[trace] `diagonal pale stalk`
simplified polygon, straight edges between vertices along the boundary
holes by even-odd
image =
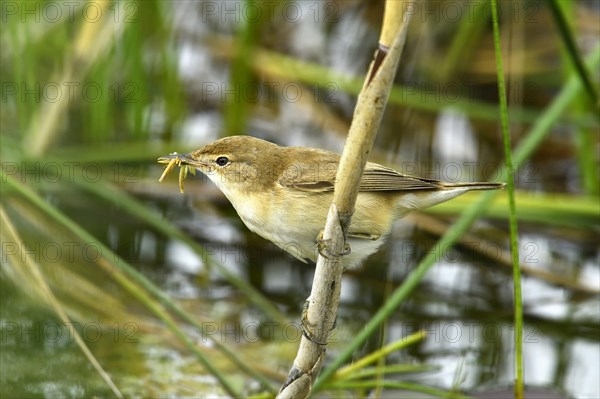
[[[403,284],[394,291],[387,301],[339,355],[323,371],[313,387],[313,391],[317,392],[329,378],[331,378],[338,368],[351,357],[354,352],[379,326],[383,321],[389,317],[417,286],[437,259],[437,254],[442,253],[442,249],[446,250],[459,240],[462,235],[471,227],[474,222],[490,205],[497,193],[489,191],[481,195],[479,201],[466,208],[456,222],[428,253],[415,269],[406,279]],[[570,104],[581,92],[582,88],[579,78],[575,76],[571,76],[563,88],[526,135],[512,155],[514,162],[521,163],[528,159],[550,131],[551,127],[558,121],[561,115]],[[597,68],[600,60],[600,45],[587,58],[589,69]],[[497,175],[504,176],[505,172],[501,170]]]
[[[308,338],[306,332],[302,337],[296,358],[278,397],[283,398],[300,398],[309,396],[314,382],[319,373],[325,357],[328,336],[335,323],[339,302],[342,272],[341,257],[345,246],[348,229],[358,193],[358,186],[382,118],[386,103],[390,93],[406,37],[407,30],[412,13],[405,9],[412,6],[412,1],[404,2],[387,0],[384,12],[403,16],[402,24],[398,26],[399,20],[384,16],[381,40],[395,40],[391,42],[380,42],[358,99],[347,140],[341,157],[332,201],[322,238],[330,253],[327,257],[319,253],[311,293],[307,301],[308,308],[303,316],[303,324],[311,326],[312,338]]]
[[[79,225],[41,198],[27,186],[20,183],[0,169],[0,178],[7,186],[32,203],[41,211],[61,225],[68,231],[83,242],[94,242],[102,255],[96,262],[101,267],[125,289],[143,304],[162,321],[181,342],[195,355],[198,360],[219,382],[225,391],[234,398],[242,397],[229,380],[220,370],[215,367],[178,325],[162,304],[151,298],[146,289],[140,283],[146,281],[140,273]],[[113,260],[109,259],[109,254]]]
[[[67,87],[70,83],[79,81],[87,72],[90,67],[105,50],[113,44],[113,39],[122,27],[122,21],[114,21],[110,18],[104,17],[97,21],[86,20],[82,21],[72,49],[72,57],[67,59],[63,70],[58,78],[59,87]],[[27,133],[24,138],[23,147],[31,156],[38,156],[44,154],[58,132],[60,120],[64,115],[70,103],[70,96],[60,96],[57,102],[44,102],[32,119]],[[103,16],[109,15],[110,0],[95,0],[95,6]]]
[[[23,262],[25,268],[33,278],[38,287],[36,291],[40,292],[44,299],[54,311],[65,325],[73,325],[68,315],[44,279],[39,267],[31,258],[31,253],[24,250],[20,259],[12,254],[6,254],[15,262]],[[72,329],[73,337],[77,345],[94,368],[110,388],[117,398],[122,399],[123,395],[106,372],[90,350],[76,329]],[[0,225],[7,242],[19,243],[23,242],[6,213],[3,206],[0,206]]]
[[[516,399],[523,399],[524,392],[523,369],[523,312],[522,305],[521,272],[520,267],[515,195],[514,172],[508,117],[508,109],[503,67],[498,16],[498,5],[496,0],[492,0],[492,18],[497,71],[499,102],[503,142],[504,146],[507,189],[509,208],[510,245],[512,257],[513,277],[514,316],[515,338],[515,383],[514,390]]]
[[[68,266],[73,264],[74,258],[70,256],[64,257],[65,262],[55,263],[53,259],[42,256],[37,262],[45,273],[45,280],[50,287],[56,291],[60,290],[60,296],[61,304],[66,305],[67,313],[73,318],[79,321],[116,320],[129,321],[137,316],[127,310],[127,305],[119,298],[113,296],[94,281],[87,278]],[[11,209],[20,219],[20,223],[31,226],[40,225],[40,215],[35,206],[25,201],[13,201],[9,204]],[[32,278],[23,275],[22,268],[16,267],[14,263],[8,270],[16,272],[20,276],[12,276],[11,280],[23,290],[27,291],[27,287],[35,283]],[[51,242],[62,234],[59,226],[46,224],[47,228],[39,232],[44,235],[40,242]],[[18,250],[18,246],[10,246],[2,249],[13,251]],[[72,290],[71,287],[78,287],[78,290]],[[141,323],[140,319],[135,322]]]

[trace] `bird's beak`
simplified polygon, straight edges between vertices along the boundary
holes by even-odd
[[[173,153],[168,155],[159,157],[158,159],[158,163],[167,164],[171,164],[175,159],[177,166],[188,165],[194,167],[210,166],[208,164],[197,160],[192,157],[191,153],[180,154],[176,153]]]
[[[182,164],[188,164],[191,159],[190,155],[189,153],[183,154],[179,154],[175,152],[175,153],[170,154],[165,156],[162,156],[158,158],[158,163],[162,163],[165,164],[171,163],[172,160],[177,160]]]
[[[191,153],[181,154],[174,153],[164,156],[158,158],[158,163],[167,164],[162,174],[159,179],[159,182],[162,182],[164,178],[168,175],[173,168],[179,167],[179,182],[180,192],[183,193],[183,182],[189,172],[195,175],[196,168],[205,173],[205,171],[210,170],[209,164],[194,159]]]

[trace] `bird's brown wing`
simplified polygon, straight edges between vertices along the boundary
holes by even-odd
[[[427,179],[415,177],[403,174],[392,169],[375,163],[367,163],[366,167],[359,186],[359,191],[401,191],[428,190],[439,189],[442,184],[439,180]]]
[[[325,151],[313,150],[305,153],[306,157],[301,163],[292,164],[284,170],[279,180],[280,185],[302,191],[311,192],[328,192],[333,191],[335,183],[337,170],[339,163],[339,155]],[[402,174],[390,168],[374,163],[367,163],[358,190],[363,192],[376,191],[397,191],[430,190],[440,188],[441,182],[431,179],[423,179]],[[317,162],[310,162],[310,159],[318,158]]]
[[[290,163],[282,172],[278,181],[281,186],[308,192],[324,192],[333,191],[340,157],[336,153],[318,149],[298,147],[288,147],[287,150],[298,149],[294,156],[298,158],[300,162],[294,163]]]

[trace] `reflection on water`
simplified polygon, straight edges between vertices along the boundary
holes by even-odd
[[[300,330],[271,335],[265,326],[258,334],[258,326],[265,321],[218,273],[207,271],[207,259],[213,258],[223,262],[229,270],[246,278],[288,313],[290,321],[298,320],[300,307],[310,289],[313,267],[298,262],[272,245],[247,231],[223,201],[217,210],[224,215],[220,219],[200,215],[187,206],[174,211],[180,218],[174,221],[183,228],[195,230],[198,240],[206,250],[206,260],[193,253],[179,242],[164,239],[142,229],[123,229],[133,237],[143,237],[139,252],[129,259],[172,296],[181,300],[224,342],[248,348],[283,344],[296,345]],[[464,391],[510,385],[513,378],[513,346],[511,277],[509,270],[473,253],[454,248],[442,254],[421,285],[386,324],[388,340],[395,340],[422,329],[429,333],[426,341],[390,357],[390,363],[422,363],[438,366],[437,370],[412,378],[450,389],[458,382]],[[524,348],[527,382],[532,385],[557,386],[580,397],[593,397],[595,390],[589,379],[598,373],[597,327],[592,320],[598,309],[597,298],[574,299],[572,292],[527,276],[523,282],[525,318]],[[46,311],[41,311],[3,281],[2,364],[15,371],[4,374],[6,394],[52,397],[56,394],[74,396],[109,393],[64,331],[58,339],[53,329],[60,324]],[[216,389],[211,378],[205,379],[192,358],[179,348],[171,346],[172,339],[160,340],[162,328],[146,320],[139,331],[125,328],[117,335],[114,327],[102,322],[88,322],[84,337],[123,390],[131,393],[146,388],[148,394],[186,396],[198,389],[204,392]],[[349,273],[344,277],[341,304],[332,352],[345,345],[385,300],[385,294],[401,281],[434,242],[434,238],[416,228],[408,229],[408,222],[401,222],[385,248],[369,260],[363,269]],[[535,243],[537,250],[530,255],[529,261],[549,265],[568,259],[579,264],[589,286],[597,279],[597,255],[587,246],[565,239],[549,238],[524,228],[522,237],[523,243]],[[283,359],[271,358],[273,369],[285,370],[289,352]],[[378,343],[371,340],[355,357],[375,349]],[[120,231],[120,225],[112,222],[110,230]],[[565,248],[558,255],[552,248]],[[17,377],[29,383],[18,384]]]

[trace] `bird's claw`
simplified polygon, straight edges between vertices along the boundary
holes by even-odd
[[[321,231],[317,238],[317,247],[319,254],[328,259],[334,256],[343,256],[347,255],[351,253],[351,248],[348,243],[344,243],[344,249],[340,252],[332,251],[330,248],[331,239],[323,239],[323,231]]]

